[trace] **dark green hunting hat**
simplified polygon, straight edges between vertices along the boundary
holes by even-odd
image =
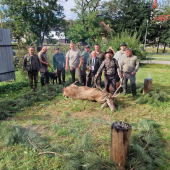
[[[105,53],[105,54],[110,53],[114,54],[112,53],[114,52],[110,49],[107,49]]]
[[[124,42],[119,46],[127,46],[125,42]]]

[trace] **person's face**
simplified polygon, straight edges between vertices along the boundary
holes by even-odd
[[[29,55],[32,56],[34,55],[34,48],[29,48]]]
[[[121,47],[121,51],[125,51],[126,50],[126,46],[121,46],[120,49]]]
[[[133,51],[130,50],[126,51],[126,53],[127,57],[131,57],[132,53],[132,52]]]
[[[70,44],[70,48],[73,49],[75,48],[75,45],[74,44]]]
[[[94,50],[91,54],[94,59],[96,56],[96,52]]]
[[[107,59],[111,59],[113,55],[112,53],[106,53],[106,57]]]
[[[90,52],[90,48],[85,48],[85,50],[88,54]]]
[[[47,52],[47,48],[43,48],[42,51],[44,53],[46,53]]]
[[[54,51],[56,52],[54,53],[58,54],[59,53],[59,49]]]
[[[96,52],[100,51],[100,46],[96,45],[95,46],[95,51],[98,51]]]

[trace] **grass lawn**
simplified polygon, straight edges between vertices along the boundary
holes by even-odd
[[[117,111],[113,113],[108,107],[103,109],[100,108],[101,104],[89,101],[75,100],[64,97],[62,93],[55,97],[52,101],[48,101],[36,103],[32,106],[25,108],[23,112],[17,113],[12,118],[8,118],[0,122],[0,131],[11,125],[28,128],[40,134],[53,146],[59,143],[65,145],[65,147],[70,148],[77,145],[75,144],[82,139],[83,135],[88,133],[92,136],[95,147],[94,152],[105,158],[109,158],[110,146],[110,134],[111,123],[115,121],[124,121],[130,123],[137,122],[145,118],[150,119],[154,119],[157,123],[161,125],[161,129],[163,136],[162,141],[168,141],[165,143],[167,155],[169,154],[170,148],[169,144],[170,140],[170,125],[169,121],[170,117],[170,101],[163,103],[159,106],[154,106],[146,104],[136,104],[130,92],[125,96],[121,95],[116,98],[116,105]],[[53,157],[48,155],[42,155],[38,156],[38,151],[35,149],[31,149],[21,144],[17,144],[14,146],[6,146],[4,139],[0,138],[0,169],[7,170],[5,169],[14,170],[22,170],[26,169],[28,170],[39,169],[43,170],[62,169],[63,162],[60,156]],[[143,87],[144,78],[153,78],[153,90],[158,89],[170,95],[170,90],[169,86],[170,82],[170,66],[164,65],[141,65],[136,77],[137,81],[137,87]],[[17,97],[29,91],[29,87],[24,87],[16,91],[5,92],[5,94],[0,94],[0,100],[6,100],[10,98]],[[18,72],[16,82],[12,83],[17,83],[20,81],[24,81],[22,77],[20,77],[20,72]],[[68,72],[66,77],[68,82],[70,76]],[[6,83],[0,83],[1,86],[5,86],[8,84]],[[142,94],[138,93],[137,95],[139,98]],[[167,169],[170,169],[170,163]]]

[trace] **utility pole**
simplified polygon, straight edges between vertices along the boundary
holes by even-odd
[[[146,41],[147,35],[148,23],[148,19],[147,21],[146,32],[145,36],[144,49],[145,51]]]
[[[1,24],[1,28],[3,28],[2,19],[2,14],[0,9],[0,16]]]

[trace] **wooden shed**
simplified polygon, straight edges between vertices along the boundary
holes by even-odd
[[[14,79],[15,79],[15,73],[13,60],[13,56],[11,43],[11,39],[10,30],[8,29],[0,29],[0,82],[9,80]]]

